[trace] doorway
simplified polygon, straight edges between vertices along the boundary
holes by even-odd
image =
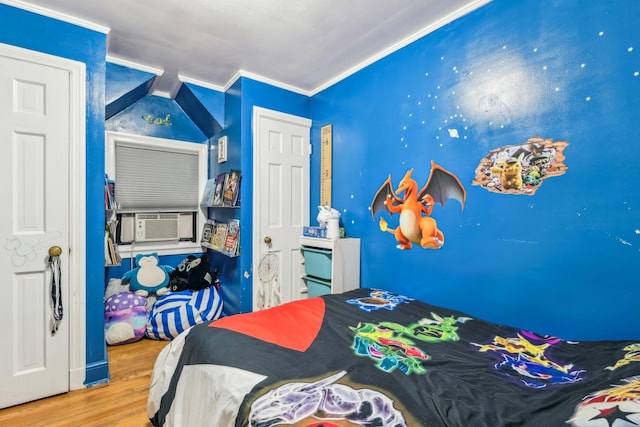
[[[254,190],[253,211],[253,281],[253,311],[299,299],[305,296],[299,249],[299,241],[304,226],[309,225],[310,183],[310,156],[311,152],[310,135],[311,120],[254,106],[253,119],[253,139],[254,161],[253,186]]]
[[[0,313],[0,322],[3,326],[5,345],[0,347],[0,383],[4,384],[0,397],[0,407],[6,407],[83,387],[85,375],[85,292],[84,288],[85,266],[85,97],[86,87],[85,64],[0,43],[0,145],[4,153],[0,158],[0,174],[4,183],[0,188],[0,197],[4,205],[0,227],[0,239],[4,253],[0,260],[0,289],[7,303]],[[58,258],[61,272],[55,286],[62,306],[62,320],[58,323],[54,316],[51,286],[55,269],[49,262],[49,249],[55,245],[63,249]]]

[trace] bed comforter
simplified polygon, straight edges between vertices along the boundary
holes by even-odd
[[[264,427],[284,425],[325,427],[346,426],[488,426],[564,426],[619,427],[640,425],[640,341],[575,342],[484,321],[466,314],[376,289],[358,289],[341,294],[312,298],[253,313],[230,316],[196,326],[176,337],[159,355],[153,371],[147,411],[154,426],[239,426]]]

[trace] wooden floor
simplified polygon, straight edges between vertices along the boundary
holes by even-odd
[[[157,355],[168,342],[144,339],[135,343],[108,347],[108,356],[111,379],[109,383],[71,392],[41,400],[0,410],[0,426],[10,426],[14,427],[29,426],[68,427],[101,426],[148,427],[152,426],[146,415],[146,402],[153,364]]]

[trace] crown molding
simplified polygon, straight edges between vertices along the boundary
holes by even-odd
[[[106,34],[109,34],[110,28],[96,23],[63,13],[55,11],[19,0],[2,0],[0,2],[8,5],[41,15],[83,27],[95,31]]]

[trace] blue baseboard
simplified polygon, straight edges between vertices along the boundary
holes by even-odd
[[[86,370],[86,376],[84,384],[88,387],[108,382],[110,379],[109,366],[107,360],[87,365]]]

